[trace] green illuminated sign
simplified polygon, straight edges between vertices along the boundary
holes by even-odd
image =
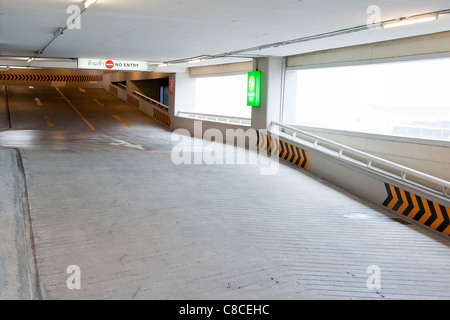
[[[261,94],[261,74],[260,70],[255,72],[248,72],[247,104],[249,106],[259,107],[260,106]]]

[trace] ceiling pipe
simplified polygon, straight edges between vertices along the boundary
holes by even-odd
[[[69,26],[73,24],[84,12],[94,4],[98,0],[84,0],[83,3],[83,7],[84,7],[80,12],[80,14],[76,16],[64,27],[59,27],[54,35],[53,39],[48,42],[42,49],[35,52],[35,54],[34,59],[35,59],[42,55],[47,48],[60,36],[67,30]]]
[[[163,65],[168,65],[182,63],[186,63],[190,61],[199,59],[206,60],[211,59],[232,57],[233,58],[252,58],[267,57],[267,55],[254,55],[256,54],[246,55],[246,53],[264,50],[265,49],[275,48],[288,45],[334,37],[368,30],[373,26],[363,25],[343,29],[324,33],[311,36],[303,37],[286,41],[277,42],[253,47],[243,49],[220,54],[214,55],[207,55],[174,60],[164,62]],[[418,15],[416,16],[425,15],[435,15],[438,17],[445,15],[450,14],[450,9],[441,10]],[[380,25],[392,22],[399,19],[391,19],[389,20],[381,21]],[[162,64],[157,64],[154,66],[158,66]]]

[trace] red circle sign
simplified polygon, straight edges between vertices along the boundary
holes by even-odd
[[[110,60],[108,60],[105,64],[106,68],[111,69],[114,67],[114,62]]]

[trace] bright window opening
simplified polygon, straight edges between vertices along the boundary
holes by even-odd
[[[206,77],[196,79],[196,91],[195,112],[199,113],[217,115],[230,117],[251,118],[251,107],[247,106],[247,74],[242,75],[234,75],[214,77]]]
[[[449,89],[450,59],[428,60],[352,66],[295,70],[289,71],[287,75],[285,123],[289,124],[377,134],[443,140],[450,140],[450,100],[448,96]]]

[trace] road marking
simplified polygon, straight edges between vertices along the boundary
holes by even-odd
[[[115,140],[116,142],[109,144],[116,146],[122,146],[137,149],[143,151],[144,151],[143,147],[140,145],[134,145],[123,140]]]
[[[106,106],[98,100],[99,99],[93,98],[92,100],[97,104],[102,107]]]
[[[55,87],[55,88],[66,101],[72,108],[80,117],[90,128],[93,131],[97,130],[92,126],[92,125],[81,113],[68,99],[61,91],[59,88]]]
[[[48,115],[44,115],[43,119],[46,120],[47,127],[54,127],[54,125],[51,121],[51,119]]]
[[[129,123],[128,123],[123,120],[118,116],[116,115],[112,115],[113,117],[124,125],[130,127]]]
[[[43,104],[39,98],[37,97],[33,100],[36,102],[37,106],[43,106]]]

